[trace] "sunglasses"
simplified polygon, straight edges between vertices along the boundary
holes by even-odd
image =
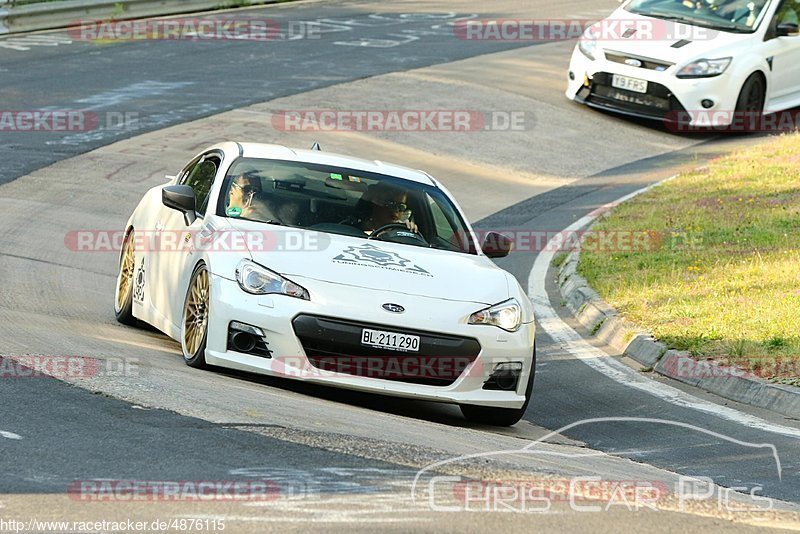
[[[387,200],[382,203],[382,206],[393,211],[399,212],[403,212],[409,209],[407,204],[405,203],[392,200]]]
[[[248,195],[252,195],[260,192],[260,188],[252,185],[243,186],[235,182],[232,182],[232,185],[243,192],[243,194]]]

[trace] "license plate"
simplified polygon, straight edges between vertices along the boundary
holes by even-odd
[[[619,89],[627,90],[639,93],[647,93],[648,85],[648,81],[615,74],[612,78],[612,86]]]
[[[415,352],[419,351],[420,345],[420,337],[418,336],[364,328],[362,331],[362,344],[369,346],[409,352]]]

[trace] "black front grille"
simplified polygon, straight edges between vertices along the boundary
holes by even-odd
[[[590,87],[582,89],[579,95],[586,103],[614,111],[618,111],[648,118],[663,120],[686,110],[668,88],[663,85],[653,82],[648,82],[647,93],[639,93],[612,87],[612,73],[596,73],[593,78]]]
[[[637,65],[630,65],[650,70],[664,71],[675,64],[672,63],[634,55],[626,54],[610,51],[605,51],[605,58],[609,61],[621,64],[629,64],[628,60],[637,61],[641,64]]]
[[[293,327],[310,363],[317,368],[329,371],[364,377],[441,387],[451,385],[477,357],[481,349],[479,342],[472,338],[445,335],[390,326],[347,321],[338,319],[305,315],[300,315],[293,320]],[[362,344],[362,332],[364,328],[420,336],[419,351],[407,352],[373,347]]]

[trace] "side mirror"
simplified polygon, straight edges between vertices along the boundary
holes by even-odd
[[[800,35],[800,26],[796,23],[782,23],[777,26],[776,33],[778,37],[795,37]]]
[[[512,249],[513,245],[513,240],[506,236],[497,232],[488,232],[485,237],[481,249],[489,258],[502,258],[508,256]]]
[[[191,225],[196,219],[196,200],[194,192],[190,186],[184,185],[174,185],[172,186],[167,186],[162,189],[162,203],[167,207],[182,212],[187,226]]]

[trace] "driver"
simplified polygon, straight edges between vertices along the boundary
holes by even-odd
[[[358,225],[360,229],[369,234],[382,227],[389,224],[404,224],[411,232],[418,233],[418,226],[410,220],[411,212],[407,204],[407,192],[390,183],[380,182],[370,186],[360,199],[360,204],[365,207],[366,213],[358,218]]]
[[[256,175],[249,173],[244,173],[232,179],[226,212],[230,216],[265,221],[273,218],[264,202],[259,197],[262,192],[261,179]]]

